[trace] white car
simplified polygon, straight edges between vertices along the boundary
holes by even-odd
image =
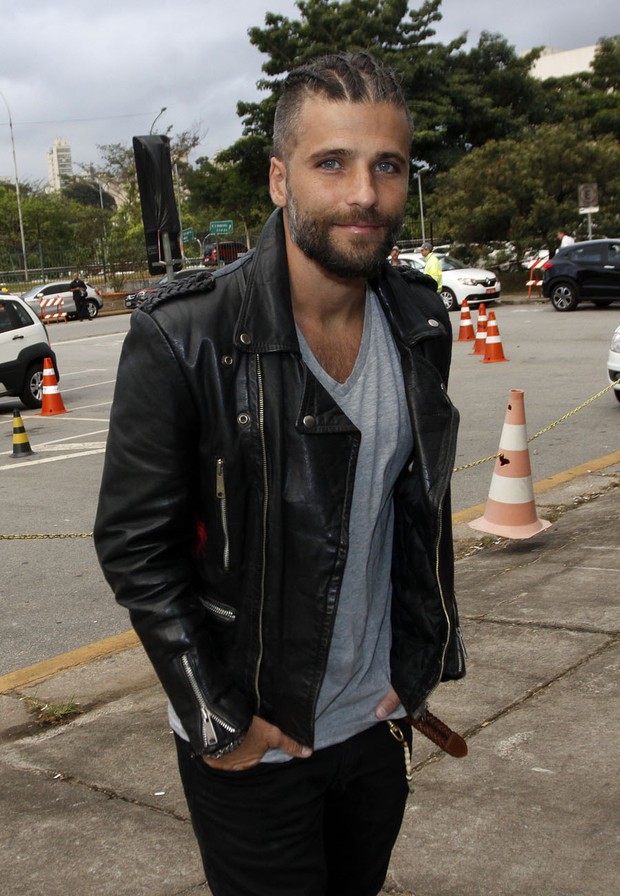
[[[620,403],[620,326],[618,326],[613,334],[607,362],[608,374],[609,382],[616,382],[617,384],[612,392]]]
[[[69,281],[38,284],[20,296],[34,311],[40,318],[41,314],[40,298],[50,298],[60,295],[63,299],[63,307],[69,319],[74,319],[77,315],[73,293],[69,288]],[[100,291],[86,283],[87,293],[87,303],[89,318],[94,319],[98,314],[103,305],[103,301]]]
[[[501,284],[495,274],[488,270],[468,267],[450,256],[437,253],[443,272],[443,285],[440,294],[448,311],[458,310],[465,299],[469,305],[479,305],[480,303],[496,301],[500,298]],[[399,256],[399,262],[408,264],[415,269],[423,271],[425,266],[424,256],[417,252],[402,251]]]
[[[46,328],[32,309],[20,297],[10,294],[0,293],[0,396],[17,396],[29,408],[42,407],[43,362],[46,357],[51,359],[58,377],[55,355],[50,346]]]

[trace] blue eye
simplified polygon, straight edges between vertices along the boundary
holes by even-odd
[[[320,167],[321,167],[327,170],[336,170],[341,167],[341,163],[336,159],[329,159],[322,161]]]
[[[398,167],[394,163],[386,161],[381,161],[383,162],[378,163],[377,168],[380,172],[385,173],[394,173],[399,171]]]

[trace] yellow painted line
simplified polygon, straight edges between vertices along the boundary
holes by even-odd
[[[542,495],[554,488],[564,485],[581,477],[620,463],[620,451],[618,451],[577,466],[534,483],[533,487],[535,495]],[[453,525],[470,522],[484,513],[486,502],[452,514]]]
[[[89,664],[94,661],[117,654],[129,649],[139,646],[140,642],[135,632],[131,630],[56,656],[13,672],[0,676],[0,694],[7,694],[13,691],[36,685],[69,670],[75,669]]]
[[[97,660],[108,657],[139,646],[140,642],[135,632],[132,630],[59,655],[0,677],[0,694],[5,694],[41,683],[65,671],[87,665]],[[620,450],[542,480],[534,484],[534,492],[538,495],[583,476],[620,463]],[[453,524],[469,522],[483,513],[486,504],[480,504],[456,513],[452,516]]]

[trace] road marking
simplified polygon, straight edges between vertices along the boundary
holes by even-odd
[[[56,445],[60,443],[66,442],[70,439],[75,438],[75,436],[67,436],[62,438],[48,441],[49,442],[38,443],[37,447],[40,449],[51,450],[48,446]],[[108,428],[81,434],[82,438],[108,432]],[[101,443],[96,443],[89,447],[98,447]],[[81,447],[85,447],[84,443]]]
[[[63,392],[68,392],[77,391],[88,388],[93,388],[109,384],[113,384],[117,381],[114,379],[112,380],[95,382],[97,383],[84,384],[78,387],[70,387],[66,389],[62,389]]]
[[[86,456],[105,453],[105,446],[97,449],[75,452],[75,453],[26,461],[0,466],[0,471],[24,469],[33,466]]]
[[[61,673],[139,646],[140,642],[134,631],[130,630],[115,636],[98,641],[23,668],[11,673],[0,676],[0,695],[43,682]],[[534,494],[542,494],[556,486],[565,484],[580,477],[616,464],[620,463],[620,451],[618,451],[573,468],[534,484]],[[485,505],[481,504],[453,514],[452,519],[454,524],[469,521],[479,516]],[[11,470],[16,468],[10,465]]]
[[[15,690],[33,686],[67,671],[87,665],[96,660],[111,656],[139,646],[140,642],[135,632],[131,630],[87,645],[26,667],[11,673],[0,676],[0,694],[7,694]]]

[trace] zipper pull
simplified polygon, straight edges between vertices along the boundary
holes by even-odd
[[[226,496],[225,491],[224,468],[224,463],[222,458],[218,458],[216,466],[216,494],[218,499],[224,500]]]
[[[203,723],[203,731],[204,739],[207,745],[211,746],[217,743],[217,737],[211,716],[206,707],[202,706],[201,711]]]

